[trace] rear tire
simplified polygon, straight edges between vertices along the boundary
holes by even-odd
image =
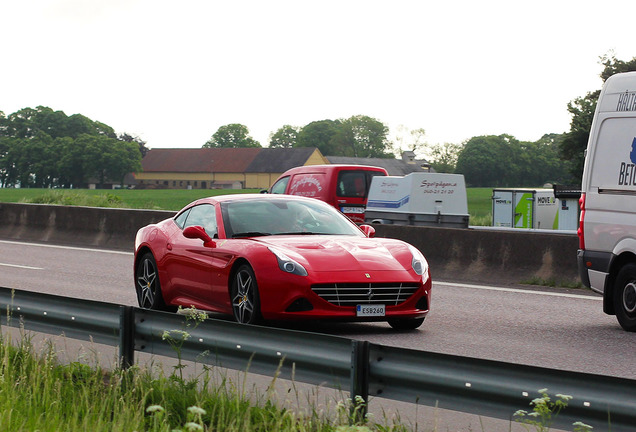
[[[418,318],[414,319],[396,319],[388,320],[388,324],[395,330],[412,330],[416,329],[422,325],[425,319],[426,318]]]
[[[135,281],[138,303],[141,308],[166,311],[173,310],[165,304],[161,291],[156,262],[152,253],[148,252],[142,256],[137,265],[135,275]]]
[[[617,275],[614,287],[614,294],[613,298],[615,311],[618,322],[625,331],[636,332],[636,264],[630,263],[621,268]]]

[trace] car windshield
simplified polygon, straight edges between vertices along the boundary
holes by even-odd
[[[318,200],[314,201],[283,199],[254,199],[252,200],[226,202],[221,204],[223,219],[227,238],[232,238],[290,234],[299,235],[349,235],[364,236],[356,226],[334,208]]]

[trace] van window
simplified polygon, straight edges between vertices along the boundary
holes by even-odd
[[[287,176],[286,177],[279,179],[271,188],[271,193],[274,194],[281,194],[285,193],[286,188],[290,178],[291,177]]]
[[[377,175],[384,175],[384,173],[376,171],[348,170],[344,171],[341,171],[338,176],[338,182],[337,195],[340,197],[368,197],[368,191],[372,178]]]

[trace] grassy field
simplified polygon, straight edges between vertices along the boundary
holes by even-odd
[[[0,188],[0,202],[25,202],[49,204],[78,205],[101,207],[114,207],[165,210],[178,210],[194,200],[207,196],[230,193],[258,193],[260,189],[226,190],[124,190],[96,190],[78,189],[74,190],[28,189]],[[491,225],[491,188],[470,188],[466,191],[471,225]]]
[[[113,190],[63,189],[28,189],[0,188],[0,202],[24,202],[69,205],[82,205],[102,207],[116,207],[142,209],[169,210],[179,210],[189,203],[197,199],[209,196],[230,193],[258,193],[261,189],[221,190],[137,190],[117,189]]]

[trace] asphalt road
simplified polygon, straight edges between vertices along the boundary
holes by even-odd
[[[342,324],[277,324],[290,328],[315,331],[351,338],[365,339],[375,343],[450,354],[636,379],[636,334],[623,332],[613,316],[604,315],[600,296],[585,290],[562,290],[525,287],[500,287],[457,284],[450,282],[434,282],[431,312],[419,330],[403,333],[394,332],[386,323]],[[74,248],[5,241],[0,241],[0,286],[128,305],[136,305],[132,272],[132,253],[84,248]]]
[[[604,315],[600,296],[584,290],[543,289],[535,287],[470,285],[436,281],[434,285],[431,312],[420,329],[409,332],[395,332],[385,323],[345,324],[340,323],[274,324],[288,328],[320,332],[344,337],[368,340],[375,343],[485,359],[636,379],[636,334],[623,332],[613,316]],[[26,243],[0,240],[0,286],[127,305],[136,305],[132,272],[132,252],[127,252]],[[378,399],[370,402],[369,410],[379,416],[394,415],[403,423],[414,425],[414,429],[442,431],[524,431],[523,425],[501,420],[427,407]],[[297,390],[297,384],[291,384],[289,389],[280,391],[285,400]],[[256,377],[257,385],[267,386],[272,378]],[[316,388],[306,387],[306,393],[317,397]]]

